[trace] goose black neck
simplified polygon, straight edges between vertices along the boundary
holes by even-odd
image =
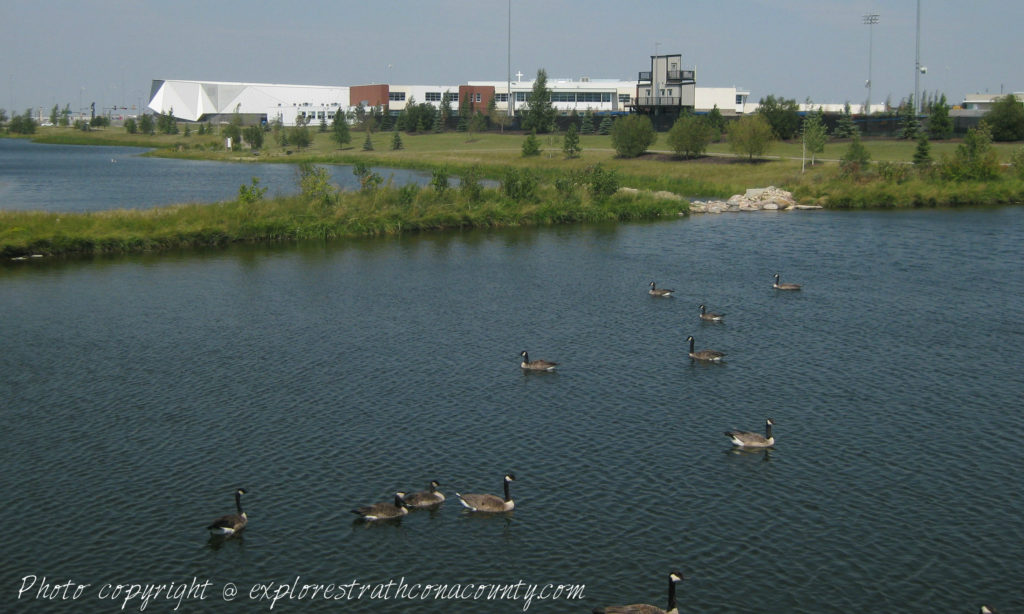
[[[766,439],[771,439],[772,435],[772,425],[769,421],[767,424],[766,422],[766,430],[765,428],[766,435]]]
[[[510,491],[509,482],[506,478],[503,483],[504,487],[504,499],[506,502],[511,500],[510,495]]]
[[[239,515],[243,514],[241,503],[241,493],[236,490],[235,496],[236,504],[236,508]]]
[[[691,337],[689,341],[689,353],[693,355],[694,351],[695,340]]]
[[[394,505],[396,508],[400,508],[403,504],[403,500],[400,495],[396,494],[394,500]]]
[[[668,598],[668,602],[667,606],[666,611],[671,611],[677,607],[676,592],[676,583],[671,575],[669,579]]]

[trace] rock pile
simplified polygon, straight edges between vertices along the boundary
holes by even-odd
[[[773,186],[765,188],[756,188],[748,189],[744,195],[734,195],[726,201],[693,201],[690,206],[690,213],[716,213],[740,211],[766,211],[804,209],[819,209],[823,207],[812,205],[800,205],[795,202],[791,193]]]

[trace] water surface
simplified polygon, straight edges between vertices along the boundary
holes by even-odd
[[[1024,496],[1020,487],[1023,381],[1018,363],[1024,344],[1024,270],[1020,265],[1024,209],[976,211],[762,213],[696,217],[661,223],[439,234],[343,243],[5,264],[0,270],[0,405],[4,548],[0,571],[3,611],[116,612],[121,605],[91,594],[103,583],[212,581],[214,587],[201,609],[250,612],[269,605],[221,601],[225,583],[348,582],[586,584],[583,600],[532,601],[530,612],[585,612],[596,606],[644,601],[664,606],[668,571],[682,569],[681,611],[726,613],[973,612],[984,602],[1007,612],[1024,610]],[[499,492],[505,471],[516,472],[514,513],[492,518],[467,517],[452,498],[435,513],[418,512],[391,526],[354,525],[350,509],[440,480],[443,492]],[[519,612],[524,601],[279,601],[274,612]],[[26,573],[91,583],[90,596],[69,604],[16,599]],[[211,545],[203,526],[233,507],[231,492],[244,485],[251,520],[243,538]],[[759,429],[773,416],[777,446],[770,452],[736,453],[722,432],[730,428]],[[728,354],[721,365],[694,364],[686,355],[685,336]],[[520,350],[562,364],[553,374],[523,374],[517,364]],[[723,325],[698,321],[700,303],[727,314]],[[770,287],[776,271],[805,290],[781,294]],[[654,299],[646,294],[649,281],[678,290],[675,299]],[[146,611],[170,612],[165,601]]]

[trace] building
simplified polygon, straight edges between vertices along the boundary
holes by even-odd
[[[472,81],[462,84],[436,85],[406,85],[376,84],[341,86],[322,86],[176,80],[153,80],[148,109],[156,113],[170,113],[183,121],[228,122],[238,114],[246,124],[280,120],[284,125],[295,125],[301,118],[308,123],[331,122],[338,111],[346,112],[360,105],[366,108],[382,107],[395,116],[410,105],[426,103],[439,107],[446,93],[454,112],[467,103],[473,111],[485,112],[492,100],[499,109],[511,109],[513,114],[526,108],[535,83],[518,73],[513,81]],[[636,112],[672,116],[687,108],[698,112],[709,111],[716,106],[726,115],[743,113],[750,92],[734,88],[696,88],[694,69],[682,68],[682,55],[652,55],[650,70],[640,72],[637,81],[599,78],[548,78],[547,83],[553,106],[561,115],[590,112],[596,115]]]
[[[960,106],[964,111],[975,111],[982,115],[990,110],[995,102],[1001,98],[1005,98],[1006,94],[984,94],[979,93],[965,95],[964,99]],[[1018,101],[1024,103],[1024,92],[1014,92],[1013,94]]]

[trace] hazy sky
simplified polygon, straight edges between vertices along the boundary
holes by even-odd
[[[147,103],[152,79],[170,79],[336,85],[377,83],[457,85],[472,80],[505,80],[507,63],[509,0],[304,0],[297,2],[250,0],[2,0],[0,7],[0,51],[6,74],[0,75],[0,107],[21,113],[27,108],[70,104],[74,110],[96,101],[97,108]],[[511,0],[511,70],[531,78],[543,67],[550,77],[635,79],[654,53],[682,53],[684,66],[697,68],[697,86],[736,86],[749,89],[753,101],[770,94],[804,102],[863,102],[867,96],[869,46],[873,49],[872,102],[897,101],[914,91],[916,0]],[[967,93],[1024,91],[1023,1],[1019,0],[922,0],[920,56],[928,71],[921,78],[921,91],[941,91],[955,104]],[[862,24],[866,13],[880,14],[877,26]]]

